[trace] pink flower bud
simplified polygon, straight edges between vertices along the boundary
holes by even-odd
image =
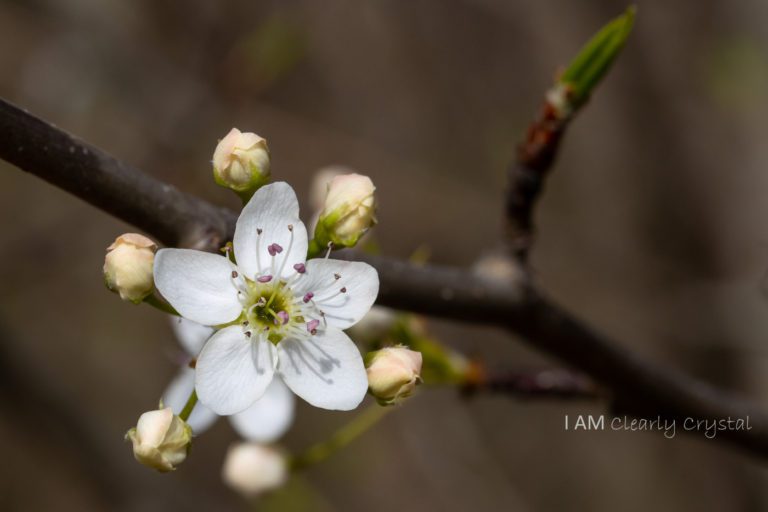
[[[367,375],[371,394],[376,397],[381,404],[386,405],[395,403],[411,395],[415,387],[421,380],[420,374],[422,365],[422,356],[420,352],[413,351],[403,347],[399,346],[381,349],[369,355],[369,363],[367,367]]]

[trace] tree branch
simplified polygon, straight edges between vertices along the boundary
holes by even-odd
[[[462,390],[469,395],[473,395],[479,392],[487,392],[512,396],[522,399],[542,399],[595,400],[603,397],[596,387],[585,377],[572,371],[561,369],[531,370],[519,370],[515,371],[479,368],[476,375],[468,381]]]
[[[615,407],[623,413],[680,420],[690,417],[697,419],[740,418],[750,417],[751,430],[724,431],[717,436],[763,457],[768,457],[768,416],[755,405],[690,377],[679,371],[650,361],[628,350],[574,318],[531,285],[504,286],[478,277],[468,271],[446,266],[420,266],[391,259],[354,254],[355,259],[364,259],[377,268],[382,283],[378,302],[390,307],[456,320],[503,327],[527,339],[533,346],[554,356],[586,374],[612,394]],[[0,101],[0,157],[64,189],[151,234],[166,244],[213,249],[233,235],[236,213],[209,205],[118,161],[104,152],[81,141],[5,102]]]
[[[552,105],[549,99],[545,99],[540,113],[528,129],[525,140],[518,148],[516,160],[510,165],[507,174],[508,183],[505,206],[507,239],[511,255],[521,264],[526,265],[529,251],[533,243],[534,232],[532,219],[534,206],[542,190],[545,178],[555,159],[561,138],[568,123],[568,118],[560,115],[558,110]]]

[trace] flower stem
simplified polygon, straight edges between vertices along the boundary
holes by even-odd
[[[179,416],[183,421],[187,421],[197,403],[198,399],[197,397],[196,390],[193,390]]]
[[[176,316],[180,316],[178,312],[169,304],[161,299],[154,293],[145,298],[143,302],[154,307],[159,310]]]
[[[376,424],[393,407],[383,407],[376,404],[372,404],[345,425],[338,430],[328,439],[315,444],[302,453],[292,458],[290,465],[292,471],[300,470],[323,461],[340,449],[349,444]]]

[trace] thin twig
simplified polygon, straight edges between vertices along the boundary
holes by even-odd
[[[508,182],[505,207],[507,238],[511,255],[523,265],[527,265],[529,251],[533,243],[534,231],[532,218],[534,205],[542,190],[545,178],[555,159],[561,138],[570,118],[560,114],[547,97],[538,116],[529,127],[524,141],[518,148],[517,157],[508,170]]]
[[[557,399],[580,400],[596,400],[604,397],[590,380],[582,375],[569,370],[559,368],[540,370],[519,370],[513,371],[476,367],[475,371],[471,372],[471,377],[464,386],[463,391],[469,395],[473,395],[480,392],[502,394],[522,399]]]
[[[532,286],[512,286],[491,282],[459,268],[412,264],[391,259],[354,254],[355,259],[364,259],[377,268],[381,283],[378,303],[391,307],[455,320],[503,327],[528,340],[533,346],[554,356],[587,375],[609,392],[622,412],[639,416],[650,415],[674,419],[690,418],[701,419],[750,417],[751,430],[726,431],[717,436],[763,457],[768,457],[768,416],[758,406],[692,378],[680,371],[651,361],[627,349],[572,317]],[[115,158],[0,100],[0,157],[69,191],[88,202],[146,231],[164,243],[210,248],[233,235],[236,213],[210,205],[118,162]],[[199,233],[203,241],[193,239],[192,233]]]

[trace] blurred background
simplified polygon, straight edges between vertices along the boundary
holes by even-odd
[[[0,95],[186,191],[236,209],[238,198],[212,184],[210,159],[217,140],[235,126],[268,138],[275,179],[290,181],[303,201],[305,219],[311,176],[323,165],[344,164],[371,176],[378,187],[380,211],[376,235],[384,254],[405,257],[426,244],[434,262],[467,265],[499,241],[505,166],[557,71],[600,26],[626,9],[621,1],[408,0],[240,1],[0,0]],[[540,236],[532,259],[540,282],[556,299],[585,320],[643,354],[673,363],[700,377],[768,403],[768,329],[768,143],[768,4],[759,0],[640,3],[636,27],[618,63],[568,133],[537,215]],[[131,227],[0,161],[0,510],[244,510],[252,506],[221,483],[221,463],[236,435],[224,420],[195,442],[191,456],[175,474],[159,475],[136,463],[123,436],[142,411],[152,408],[171,377],[180,351],[166,318],[153,309],[125,304],[104,288],[101,271],[105,246]],[[762,510],[768,507],[768,474],[761,461],[699,437],[664,438],[660,433],[564,432],[563,414],[603,413],[601,403],[520,402],[503,396],[461,397],[454,389],[420,389],[417,396],[344,451],[293,480],[287,489],[257,504],[260,510],[477,510]],[[520,368],[557,365],[497,330],[434,321],[429,325],[447,344],[505,367]],[[353,414],[322,411],[302,404],[284,445],[296,451],[330,434]]]

